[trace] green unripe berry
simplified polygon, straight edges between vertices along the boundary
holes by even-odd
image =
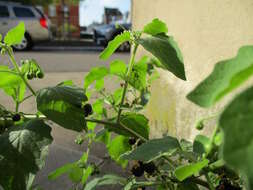
[[[199,120],[196,125],[195,128],[198,130],[202,130],[204,127],[204,121],[203,120]]]
[[[44,77],[44,73],[43,72],[39,70],[39,71],[36,72],[36,77],[42,79]]]

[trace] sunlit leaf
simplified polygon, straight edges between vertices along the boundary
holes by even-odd
[[[94,82],[94,81],[103,79],[105,76],[109,74],[109,72],[107,68],[105,67],[95,67],[91,69],[89,73],[85,76],[84,83],[84,87],[85,89]]]
[[[202,169],[208,165],[209,161],[206,159],[203,160],[196,163],[186,165],[178,166],[180,167],[176,168],[175,173],[176,178],[180,181],[182,181],[191,176],[197,173]]]
[[[20,22],[17,26],[9,30],[4,39],[4,43],[5,43],[10,46],[12,45],[16,45],[21,43],[24,37],[25,31],[25,26],[24,22]]]
[[[127,166],[128,162],[128,161],[121,158],[119,157],[123,154],[131,149],[131,147],[128,142],[128,138],[127,138],[123,136],[119,135],[112,140],[111,141],[107,146],[108,151],[111,158],[114,160],[124,168]]]
[[[203,81],[191,92],[186,96],[189,100],[202,107],[209,107],[215,104],[219,100],[226,95],[236,88],[241,84],[247,80],[253,73],[253,46],[244,46],[239,49],[237,56],[231,59],[218,62],[215,67],[212,73]]]
[[[110,41],[108,45],[105,49],[100,55],[100,59],[107,60],[117,49],[121,44],[125,42],[130,41],[131,35],[129,31],[124,31],[124,32],[118,35],[111,41]]]
[[[156,18],[152,20],[152,22],[144,26],[143,32],[151,35],[155,35],[159,34],[164,33],[166,34],[168,31],[168,29],[165,23],[157,18]]]

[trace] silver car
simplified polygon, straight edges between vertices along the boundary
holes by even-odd
[[[0,1],[0,32],[3,36],[4,35],[12,28],[17,25],[22,20],[25,24],[26,29],[25,36],[21,43],[22,44],[16,45],[13,47],[17,50],[28,50],[32,48],[34,44],[40,41],[50,40],[49,23],[49,21],[45,15],[37,8],[33,6],[21,5],[23,4],[17,3],[13,3]]]

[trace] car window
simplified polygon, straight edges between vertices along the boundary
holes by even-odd
[[[0,5],[0,18],[3,17],[9,17],[9,12],[7,7],[5,6]]]
[[[13,7],[13,10],[16,17],[20,17],[24,18],[24,17],[28,18],[35,17],[34,13],[28,8],[22,7]]]

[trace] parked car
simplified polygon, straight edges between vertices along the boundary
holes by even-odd
[[[17,25],[20,21],[24,21],[26,29],[25,35],[23,40],[22,40],[21,44],[17,45],[14,46],[14,49],[19,50],[28,50],[32,48],[35,43],[42,41],[49,40],[50,38],[49,23],[50,25],[48,18],[37,8],[33,6],[23,5],[19,3],[6,2],[0,1],[0,32],[3,36],[4,35],[12,28]]]
[[[102,25],[95,27],[93,31],[94,33],[93,35],[94,41],[97,45],[101,45],[105,47],[106,47],[110,40],[111,41],[117,35],[123,32],[125,30],[123,29],[130,30],[131,28],[131,24],[129,23],[121,23],[123,24],[117,23],[119,24],[110,24]],[[119,48],[120,51],[129,51],[130,49],[130,45],[127,41],[126,43],[123,43]]]

